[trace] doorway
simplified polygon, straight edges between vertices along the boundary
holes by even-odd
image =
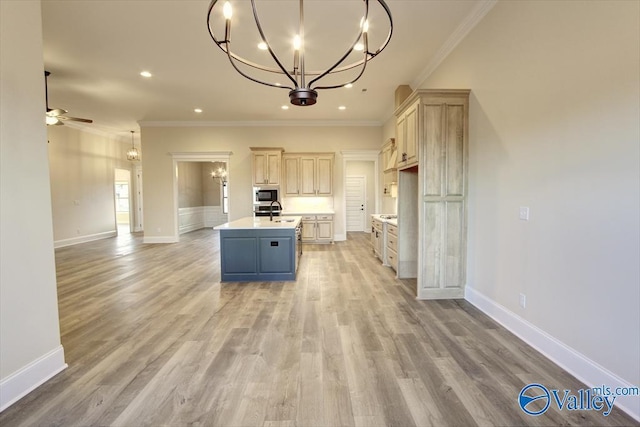
[[[346,197],[346,231],[349,232],[355,231],[360,232],[367,230],[366,219],[367,204],[366,189],[367,185],[366,176],[347,176],[345,189]]]
[[[114,194],[115,198],[114,202],[116,223],[117,235],[123,235],[130,234],[132,230],[131,226],[133,215],[132,216],[131,189],[131,173],[129,170],[121,169],[115,169],[115,183]]]
[[[343,159],[343,209],[344,239],[348,238],[347,232],[352,232],[351,227],[358,228],[360,232],[369,230],[371,226],[371,215],[377,213],[379,209],[380,199],[379,154],[380,150],[345,150],[341,152]],[[364,227],[360,229],[360,224],[348,224],[354,220],[348,218],[350,208],[347,201],[348,185],[347,181],[352,177],[365,177],[364,182],[365,192],[364,203],[360,203],[364,209]]]
[[[212,152],[208,153],[171,153],[173,160],[174,235],[172,240],[177,243],[180,239],[180,234],[202,228],[207,228],[227,222],[232,208],[229,203],[230,185],[230,158],[231,152]],[[194,206],[191,202],[186,202],[192,192],[199,185],[201,189],[194,193],[201,193]],[[214,179],[213,172],[225,168],[226,174],[224,181]],[[192,171],[187,173],[192,175],[192,181],[185,180],[185,174],[187,170]],[[178,173],[181,168],[183,173]]]

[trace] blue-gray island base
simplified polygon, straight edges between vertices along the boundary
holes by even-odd
[[[268,219],[248,217],[215,227],[220,233],[221,281],[226,282],[234,281],[239,282],[262,281],[295,281],[298,259],[299,242],[297,238],[296,228],[300,223],[300,217],[275,218],[273,222]]]

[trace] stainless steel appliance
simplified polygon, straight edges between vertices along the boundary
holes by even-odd
[[[279,189],[276,187],[254,187],[254,203],[261,204],[259,203],[264,203],[268,204],[274,201],[279,201]]]
[[[281,211],[279,207],[275,206],[271,207],[271,206],[267,204],[265,205],[254,205],[254,216],[259,217],[268,217],[272,214],[270,213],[271,211],[273,216],[279,216],[281,215]]]

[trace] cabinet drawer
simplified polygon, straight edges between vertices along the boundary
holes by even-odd
[[[316,216],[314,215],[305,215],[303,216],[302,217],[302,221],[314,221],[316,220]]]
[[[387,223],[387,227],[388,233],[392,235],[397,237],[398,235],[397,226],[389,223]]]
[[[397,254],[395,251],[388,248],[387,253],[387,259],[390,266],[396,271],[397,271],[398,260],[397,259]]]
[[[333,219],[333,215],[317,215],[316,218],[317,220],[332,221]]]
[[[383,223],[381,221],[377,220],[373,219],[375,220],[372,220],[372,226],[377,230],[380,232],[382,232],[383,227]]]
[[[397,241],[397,236],[396,236],[389,234],[388,233],[387,240],[387,247],[392,250],[397,252],[397,246],[398,248]]]

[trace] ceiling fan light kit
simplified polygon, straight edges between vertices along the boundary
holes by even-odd
[[[57,108],[53,109],[49,108],[48,97],[48,78],[51,73],[45,70],[44,72],[45,78],[45,86],[46,108],[46,112],[45,119],[46,125],[64,125],[63,121],[75,121],[85,123],[93,123],[93,120],[89,119],[79,118],[66,116],[67,110]]]
[[[231,35],[231,22],[233,14],[233,7],[229,1],[225,1],[221,12],[216,7],[220,0],[211,0],[207,15],[207,22],[209,33],[214,42],[227,56],[234,69],[244,77],[259,84],[288,90],[291,104],[299,106],[310,106],[317,102],[318,90],[342,88],[356,82],[363,74],[369,61],[382,52],[390,41],[393,31],[393,23],[390,10],[384,0],[371,1],[380,7],[388,23],[388,30],[385,38],[379,48],[372,50],[369,45],[369,0],[361,0],[364,8],[359,27],[355,39],[341,56],[331,65],[321,71],[308,71],[305,66],[304,0],[299,0],[299,10],[298,33],[294,38],[290,50],[293,61],[292,68],[287,68],[270,43],[263,29],[258,13],[255,0],[251,0],[251,6],[256,27],[260,37],[259,48],[268,52],[276,66],[262,65],[243,57],[232,51]],[[270,82],[249,73],[250,71],[272,73],[282,77],[289,83]],[[320,81],[324,78],[346,72],[354,69],[350,76],[339,83],[335,82],[321,85]],[[224,34],[222,39],[217,38],[213,29],[212,19],[218,16],[224,16],[224,30],[219,34]],[[359,53],[360,59],[344,65],[348,58],[354,51]],[[286,28],[283,22],[279,28]]]

